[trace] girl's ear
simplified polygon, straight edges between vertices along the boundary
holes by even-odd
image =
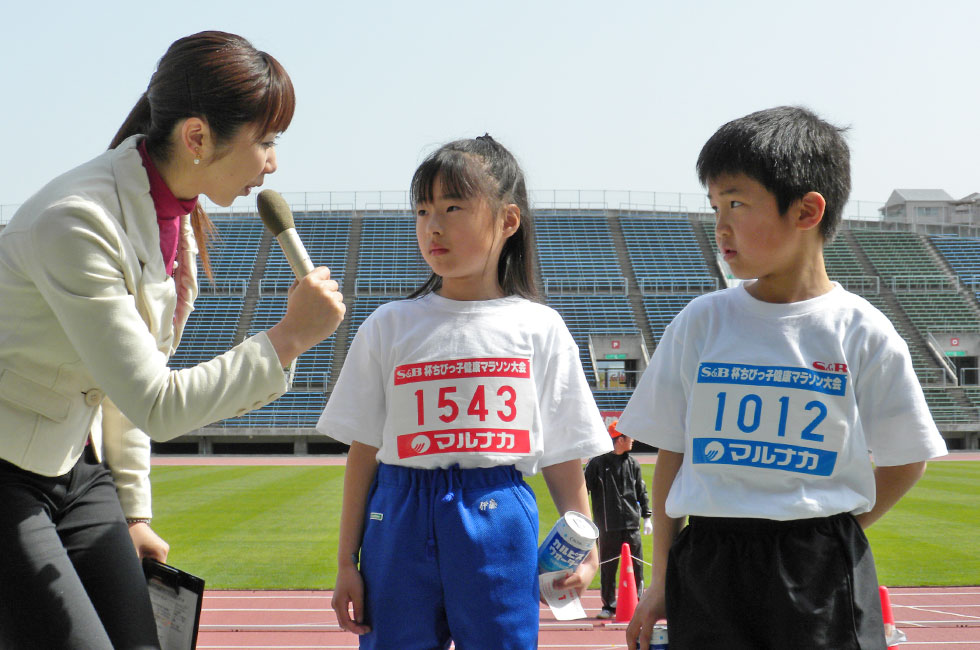
[[[515,204],[505,204],[503,208],[503,215],[502,232],[505,238],[507,238],[514,234],[519,229],[521,222],[521,212],[519,207]]]

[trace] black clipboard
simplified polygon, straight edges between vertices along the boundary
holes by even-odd
[[[192,650],[196,649],[204,589],[204,580],[198,577],[152,559],[144,558],[141,562],[147,583],[162,650]]]

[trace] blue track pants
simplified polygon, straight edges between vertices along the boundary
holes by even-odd
[[[360,560],[365,586],[366,623],[372,627],[372,633],[360,637],[360,647],[398,650],[448,648],[452,639],[458,650],[530,650],[537,646],[539,607],[537,560],[537,508],[534,493],[514,467],[424,470],[381,464],[369,496]]]

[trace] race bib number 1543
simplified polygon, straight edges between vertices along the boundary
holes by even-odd
[[[471,358],[465,359],[432,361],[398,366],[395,370],[393,398],[396,413],[415,413],[414,419],[406,417],[399,425],[403,430],[396,432],[399,458],[446,453],[469,453],[525,455],[530,453],[530,427],[533,417],[529,360],[516,358]]]

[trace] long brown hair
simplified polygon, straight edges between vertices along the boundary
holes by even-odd
[[[114,149],[125,139],[135,134],[145,134],[147,150],[158,160],[169,160],[173,152],[172,133],[178,121],[190,117],[197,117],[206,121],[218,145],[228,142],[244,125],[255,125],[261,133],[285,131],[292,119],[295,106],[295,94],[290,78],[279,62],[270,55],[253,47],[250,42],[238,35],[217,31],[205,31],[176,40],[161,58],[148,86],[112,140],[109,148]],[[208,277],[213,279],[209,261],[208,244],[214,234],[214,226],[199,203],[191,214],[191,221],[199,247],[201,263]]]

